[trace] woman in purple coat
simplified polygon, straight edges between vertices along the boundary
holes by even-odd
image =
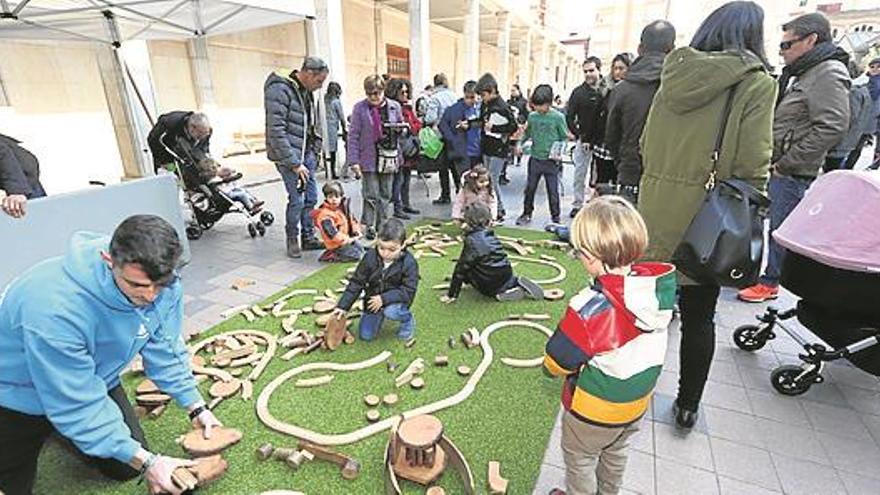
[[[384,81],[379,75],[371,75],[364,80],[365,99],[357,103],[352,110],[347,149],[347,162],[356,177],[361,177],[363,204],[361,222],[365,228],[365,236],[368,241],[374,239],[376,232],[388,216],[388,208],[392,198],[393,178],[402,161],[399,142],[402,129],[406,125],[403,121],[400,104],[384,97]]]

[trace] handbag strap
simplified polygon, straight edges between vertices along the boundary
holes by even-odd
[[[709,178],[705,186],[707,191],[714,189],[716,183],[717,169],[720,158],[724,136],[730,115],[734,95],[738,84],[729,90],[721,116],[718,133],[717,133],[713,151],[711,156],[712,168]]]

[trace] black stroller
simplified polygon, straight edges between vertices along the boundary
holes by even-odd
[[[264,236],[267,228],[274,222],[274,215],[268,211],[249,211],[224,193],[221,186],[240,179],[243,174],[237,173],[222,179],[218,177],[206,178],[197,165],[198,158],[185,140],[179,140],[176,149],[165,148],[176,158],[177,166],[174,171],[183,187],[185,202],[192,211],[192,219],[187,222],[186,231],[188,239],[193,240],[199,239],[205,230],[209,229],[227,213],[238,213],[247,217],[247,231],[251,237]]]
[[[781,365],[771,373],[772,386],[781,394],[798,395],[805,393],[812,385],[823,381],[822,371],[826,362],[845,358],[855,366],[875,376],[880,375],[880,251],[880,172],[835,171],[821,177],[811,187],[806,196],[774,234],[775,240],[788,250],[782,268],[781,284],[801,299],[794,308],[784,311],[771,307],[762,315],[758,316],[759,325],[742,325],[733,332],[733,339],[738,348],[754,352],[776,337],[777,327],[782,329],[804,348],[804,353],[800,354],[801,365]],[[794,317],[827,344],[811,343],[792,328],[782,323]]]

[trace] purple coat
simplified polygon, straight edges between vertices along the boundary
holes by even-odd
[[[354,105],[351,115],[351,122],[348,135],[346,161],[348,165],[359,164],[363,172],[376,172],[377,163],[376,138],[370,113],[370,107],[369,102],[365,99]],[[403,122],[401,107],[398,102],[385,98],[385,102],[388,106],[388,118],[391,123]],[[402,159],[398,145],[398,160]]]

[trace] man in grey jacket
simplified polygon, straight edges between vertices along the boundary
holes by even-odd
[[[770,207],[770,240],[767,266],[759,284],[739,291],[739,299],[749,302],[763,302],[777,297],[780,273],[785,252],[772,238],[772,233],[786,218],[799,202],[823,165],[828,151],[837,144],[848,130],[850,118],[849,94],[851,82],[847,68],[849,56],[832,42],[829,22],[822,14],[812,13],[798,17],[783,26],[783,40],[780,44],[780,53],[786,65],[779,79],[779,93],[773,125],[774,145],[769,185]]]
[[[424,119],[425,125],[433,127],[439,132],[438,126],[446,110],[458,101],[458,97],[448,86],[448,80],[444,73],[438,73],[433,77],[434,88],[430,97],[427,102],[427,107]],[[458,173],[453,163],[447,156],[447,144],[439,158],[441,162],[439,172],[441,191],[440,197],[432,202],[435,204],[450,204],[452,196],[449,177],[452,176],[454,188],[457,195],[460,186]]]
[[[267,157],[274,162],[284,182],[288,195],[286,217],[287,255],[293,258],[301,258],[301,249],[310,250],[322,249],[323,245],[316,237],[313,222],[310,214],[317,202],[317,186],[315,175],[318,154],[322,148],[317,126],[317,110],[312,93],[322,86],[329,73],[328,65],[320,58],[308,56],[304,60],[300,69],[285,74],[282,70],[269,75],[264,86],[264,99],[266,118],[266,139]]]

